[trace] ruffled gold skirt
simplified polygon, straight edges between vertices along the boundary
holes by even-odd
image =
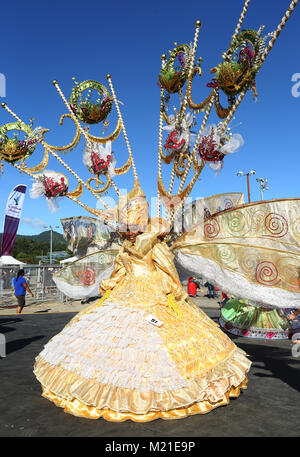
[[[190,415],[207,413],[213,409],[228,404],[231,397],[239,397],[241,389],[246,389],[247,379],[246,375],[251,365],[244,352],[237,347],[211,319],[190,301],[181,304],[182,318],[178,317],[163,304],[153,304],[149,311],[148,305],[144,306],[115,301],[111,303],[108,299],[101,307],[93,306],[78,315],[57,335],[48,343],[36,359],[34,372],[43,389],[43,396],[68,413],[81,417],[93,419],[103,418],[110,421],[124,421],[129,419],[138,422],[148,422],[159,418],[168,420],[183,418]],[[164,323],[160,328],[152,325],[146,319],[149,312]]]
[[[222,399],[214,403],[207,401],[197,402],[190,406],[185,408],[179,408],[167,411],[153,411],[143,414],[137,414],[130,412],[120,412],[109,409],[98,409],[95,407],[87,405],[77,399],[67,400],[57,396],[47,389],[43,387],[43,392],[42,396],[53,402],[58,407],[64,408],[64,411],[75,416],[91,419],[96,419],[103,418],[108,421],[117,422],[122,422],[127,420],[131,420],[135,422],[149,422],[158,419],[171,420],[184,418],[190,415],[201,414],[205,414],[218,407],[227,405],[231,398],[237,398],[240,394],[241,389],[247,389],[247,376],[244,380],[237,388],[231,387],[229,391],[225,393]]]

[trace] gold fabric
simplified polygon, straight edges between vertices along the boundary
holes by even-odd
[[[158,391],[141,391],[110,384],[102,384],[98,381],[101,368],[96,369],[92,378],[87,379],[79,374],[81,367],[77,367],[78,373],[71,372],[59,365],[52,365],[38,355],[35,365],[34,372],[44,389],[44,395],[73,414],[94,418],[101,417],[110,420],[123,420],[130,419],[140,421],[152,420],[159,417],[167,419],[183,417],[190,414],[205,413],[216,407],[227,403],[230,395],[238,395],[240,387],[244,387],[247,372],[251,364],[242,351],[220,330],[219,326],[194,304],[183,290],[168,246],[157,238],[159,231],[147,232],[137,236],[135,244],[125,241],[116,260],[114,271],[110,279],[101,282],[101,292],[110,291],[109,296],[98,310],[109,309],[110,304],[121,304],[123,309],[128,309],[128,316],[139,310],[143,315],[152,314],[164,324],[156,330],[161,342],[161,350],[171,361],[182,381],[180,387],[174,390]],[[67,327],[77,322],[86,314],[96,309],[97,302],[74,317]],[[116,359],[111,362],[118,373],[118,360],[126,357],[126,348],[121,351],[115,347]],[[170,309],[167,296],[173,294],[179,314]],[[135,367],[142,367],[137,353]],[[159,365],[159,352],[155,362]],[[151,334],[151,323],[148,334]],[[94,341],[97,345],[97,334]],[[136,328],[132,328],[133,335]],[[144,342],[139,342],[140,347]]]
[[[190,415],[201,414],[205,414],[218,407],[228,405],[230,398],[237,398],[240,394],[241,389],[247,389],[247,377],[245,380],[236,388],[232,387],[229,391],[225,393],[222,399],[214,403],[206,401],[197,402],[186,408],[179,408],[167,411],[153,411],[143,414],[137,414],[130,412],[125,412],[115,411],[108,409],[98,409],[92,406],[89,406],[83,403],[79,399],[68,400],[58,397],[49,390],[43,387],[43,391],[42,396],[53,402],[56,406],[64,408],[64,412],[80,417],[91,419],[96,419],[103,418],[108,421],[117,422],[122,422],[128,420],[141,423],[148,422],[158,419],[171,420],[184,418]]]
[[[289,199],[264,202],[256,202],[225,211],[207,219],[193,231],[184,233],[172,246],[172,250],[178,250],[182,253],[198,256],[213,261],[222,268],[245,278],[251,283],[298,293],[300,292],[300,199]]]

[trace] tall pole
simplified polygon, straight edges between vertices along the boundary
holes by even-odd
[[[250,188],[249,177],[249,173],[247,173],[247,183],[248,197],[248,203],[250,203]]]
[[[50,264],[52,264],[52,226],[50,226]]]
[[[243,171],[239,171],[237,174],[237,176],[246,176],[247,178],[247,183],[248,199],[248,203],[250,203],[251,202],[250,197],[250,183],[249,176],[252,175],[256,174],[256,171],[254,170],[249,171],[251,172],[245,173]]]

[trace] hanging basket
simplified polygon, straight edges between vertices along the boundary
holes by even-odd
[[[105,120],[110,112],[113,104],[113,100],[107,88],[103,85],[95,81],[88,80],[76,85],[72,91],[70,99],[70,106],[72,110],[78,119],[88,124],[96,124]],[[101,101],[91,101],[88,95],[84,101],[83,96],[83,92],[87,90],[90,91],[94,90],[97,91],[102,99]]]

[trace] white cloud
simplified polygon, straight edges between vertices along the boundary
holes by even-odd
[[[45,222],[38,218],[30,219],[32,218],[25,218],[27,217],[21,219],[22,224],[23,223],[28,224],[34,227],[36,226],[41,227],[43,227],[47,225]]]

